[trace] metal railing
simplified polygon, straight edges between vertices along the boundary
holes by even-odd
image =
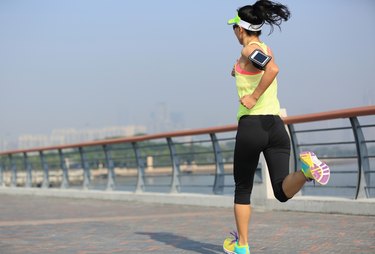
[[[89,142],[85,143],[0,152],[0,186],[7,187],[92,189],[143,192],[190,192],[224,194],[232,194],[234,189],[232,167],[236,125],[181,131]],[[292,152],[291,171],[300,169],[298,155],[301,150],[312,150],[330,165],[332,176],[329,185],[314,188],[313,184],[306,184],[302,191],[302,195],[336,196],[354,198],[370,198],[375,196],[375,172],[374,168],[375,148],[375,106],[371,106],[288,117],[283,118],[290,135],[292,143]],[[256,173],[255,184],[262,184],[266,179],[260,168]]]

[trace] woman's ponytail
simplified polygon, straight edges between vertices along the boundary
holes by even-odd
[[[257,25],[265,23],[270,25],[271,29],[270,33],[274,32],[273,31],[273,26],[275,25],[280,28],[282,21],[287,21],[290,17],[290,12],[287,6],[274,2],[267,0],[258,0],[254,5],[248,5],[243,7],[238,10],[238,14],[241,19],[250,23],[254,25]]]

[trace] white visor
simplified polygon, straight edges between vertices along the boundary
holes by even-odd
[[[247,30],[254,31],[254,32],[259,31],[261,31],[262,27],[264,23],[258,25],[254,25],[242,20],[240,20],[238,24],[241,27]]]

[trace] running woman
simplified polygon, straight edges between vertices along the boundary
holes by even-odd
[[[270,25],[272,33],[274,25],[280,28],[281,22],[289,20],[290,14],[287,6],[267,0],[259,0],[252,5],[247,5],[238,9],[236,17],[228,21],[228,25],[233,25],[234,33],[242,47],[241,54],[233,69],[232,74],[235,78],[239,99],[239,106],[237,115],[238,125],[234,155],[234,178],[235,182],[234,209],[237,231],[233,236],[224,240],[223,247],[225,252],[231,254],[251,254],[248,242],[248,230],[251,213],[251,205],[250,198],[253,186],[254,175],[259,161],[260,152],[263,152],[267,164],[275,198],[281,202],[285,202],[292,198],[303,186],[308,181],[313,180],[323,185],[328,183],[330,175],[329,167],[318,159],[313,152],[301,152],[300,157],[302,164],[301,171],[289,173],[290,141],[283,122],[279,115],[280,107],[277,95],[277,76],[279,69],[275,62],[275,58],[270,48],[260,40],[261,31],[265,24]],[[258,53],[258,61],[250,59]]]

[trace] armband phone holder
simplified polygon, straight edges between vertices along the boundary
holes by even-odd
[[[265,68],[265,67],[271,59],[272,57],[265,54],[261,51],[257,49],[253,51],[248,58],[252,62],[255,67],[261,70],[264,70]]]

